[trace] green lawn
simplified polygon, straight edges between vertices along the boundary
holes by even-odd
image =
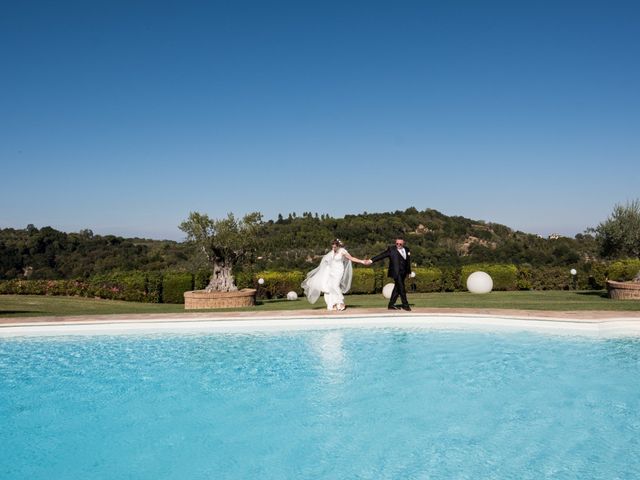
[[[495,308],[534,310],[589,310],[640,311],[640,301],[616,301],[606,298],[605,292],[583,291],[525,291],[523,292],[495,292],[485,295],[475,295],[465,292],[412,294],[408,297],[414,307],[452,308]],[[0,295],[0,317],[94,315],[140,313],[164,313],[185,312],[183,305],[163,304],[150,304],[70,297],[12,295]],[[304,298],[296,301],[278,300],[265,301],[254,307],[234,310],[268,311],[302,309],[324,309],[324,303],[321,298],[315,305],[310,305]],[[384,309],[387,301],[379,295],[348,295],[346,299],[348,307],[368,307]]]

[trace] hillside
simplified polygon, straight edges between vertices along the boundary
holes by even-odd
[[[448,216],[431,209],[419,211],[413,207],[403,211],[380,213],[366,213],[338,218],[306,212],[299,216],[292,214],[264,223],[264,245],[260,252],[257,268],[307,269],[329,248],[329,242],[336,237],[344,241],[351,253],[357,256],[371,256],[381,251],[397,234],[404,235],[413,253],[413,259],[419,265],[456,266],[470,263],[487,262],[541,265],[573,265],[580,262],[595,259],[593,238],[588,235],[579,235],[575,238],[544,239],[534,235],[512,230],[508,226],[456,216]],[[25,229],[0,229],[0,279],[19,278],[83,278],[116,270],[139,270],[156,271],[172,269],[193,271],[203,266],[203,259],[186,243],[170,241],[95,235],[89,230],[73,233],[60,232],[50,227],[38,229],[30,225]]]

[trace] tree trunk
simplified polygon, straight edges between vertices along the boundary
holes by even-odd
[[[237,291],[238,289],[236,285],[232,270],[233,265],[230,263],[226,263],[222,261],[214,261],[213,266],[213,273],[209,283],[205,290],[209,292],[216,291],[222,292]]]

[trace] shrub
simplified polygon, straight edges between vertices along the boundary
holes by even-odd
[[[249,288],[256,288],[256,284],[257,285],[254,273],[250,271],[238,271],[234,273],[235,279],[235,283],[238,289]]]
[[[608,279],[616,281],[628,281],[633,280],[640,271],[640,259],[628,259],[614,262],[609,265],[608,272]]]
[[[96,276],[91,278],[89,282],[89,295],[107,299],[111,299],[142,302],[150,302],[152,297],[148,295],[146,287],[146,276],[144,272],[133,271],[131,272],[118,272]]]
[[[146,275],[146,279],[145,286],[147,302],[152,303],[161,303],[163,298],[163,277],[161,273],[155,272],[147,272]]]
[[[523,265],[518,268],[516,284],[516,288],[519,290],[530,290],[533,288],[532,279],[533,274],[532,273],[532,269],[530,265]]]
[[[518,270],[516,266],[511,264],[475,264],[462,267],[461,276],[461,282],[466,288],[466,282],[471,273],[478,271],[483,271],[490,275],[493,281],[493,290],[516,290],[518,287]]]
[[[353,268],[353,276],[351,288],[349,293],[358,294],[370,294],[376,292],[376,271],[370,268]]]
[[[407,279],[407,284],[409,291],[413,291],[422,293],[433,292],[437,292],[441,291],[443,287],[442,283],[443,279],[442,271],[438,268],[432,267],[427,268],[414,268],[415,278],[411,278]]]
[[[259,287],[257,294],[259,298],[280,298],[285,297],[289,291],[295,291],[298,295],[302,295],[302,289],[301,284],[307,274],[299,271],[282,272],[276,271],[263,271],[255,274],[254,279],[255,285]],[[257,279],[262,277],[265,281],[263,285],[257,285]]]
[[[531,288],[535,290],[566,290],[571,288],[573,279],[567,267],[540,267],[539,268],[531,269],[531,275],[530,279],[531,283]]]
[[[449,292],[462,290],[461,271],[459,268],[453,267],[445,267],[441,268],[442,276],[442,291]]]
[[[584,264],[578,269],[577,280],[577,285],[579,289],[588,289],[599,290],[605,288],[608,267],[607,264],[600,262],[590,262]]]
[[[195,273],[194,278],[194,290],[203,290],[208,286],[212,273],[210,270],[200,270]]]
[[[193,276],[191,273],[181,272],[167,272],[163,275],[162,288],[162,299],[163,303],[178,303],[176,304],[184,303],[184,292],[193,290]]]

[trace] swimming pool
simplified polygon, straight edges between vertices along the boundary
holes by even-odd
[[[136,334],[120,336],[17,337],[0,339],[0,479],[125,478],[148,479],[247,478],[546,478],[640,478],[640,341],[638,337],[596,338],[569,335],[555,336],[531,332],[499,332],[428,330],[409,328],[329,328],[321,330],[258,332]]]

